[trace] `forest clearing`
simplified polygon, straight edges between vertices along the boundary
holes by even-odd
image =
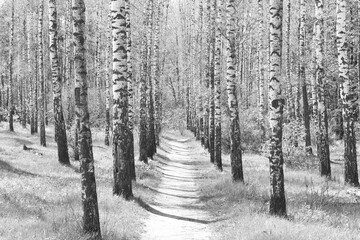
[[[0,239],[108,240],[113,239],[177,239],[181,240],[226,239],[263,240],[272,239],[360,239],[360,198],[357,156],[359,128],[360,58],[360,0],[164,0],[0,0]]]

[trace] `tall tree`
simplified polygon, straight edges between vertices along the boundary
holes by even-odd
[[[215,63],[214,68],[214,91],[215,97],[214,101],[215,113],[215,122],[214,120],[215,127],[214,148],[215,162],[216,168],[222,171],[221,145],[221,59],[222,37],[221,31],[222,23],[222,0],[218,0],[217,9],[216,30],[215,57],[214,59]]]
[[[147,84],[147,73],[148,69],[147,54],[148,47],[147,46],[147,33],[142,33],[141,45],[140,54],[141,59],[140,74],[140,110],[139,143],[139,161],[146,163],[148,163],[147,156],[147,116],[146,112],[147,100],[146,94]],[[150,3],[151,0],[147,0],[146,5],[144,12],[144,16],[143,27],[147,26],[147,18],[148,20],[147,14]]]
[[[264,43],[264,35],[265,37],[264,31],[263,10],[263,2],[262,0],[258,0],[258,71],[259,93],[259,123],[261,130],[261,138],[264,142],[266,133],[265,126],[265,81],[264,77],[265,65],[264,56],[265,58]]]
[[[101,236],[96,186],[94,162],[92,146],[92,139],[89,120],[88,99],[87,89],[88,89],[85,53],[85,25],[86,21],[85,16],[85,5],[84,0],[72,0],[73,22],[73,30],[74,52],[75,59],[74,63],[75,77],[75,108],[76,114],[80,120],[79,143],[79,153],[81,172],[82,197],[83,215],[83,225],[82,225],[84,233],[92,235],[92,239],[100,240]]]
[[[14,50],[14,29],[15,21],[14,14],[15,16],[14,0],[12,0],[11,5],[11,19],[10,29],[9,50],[9,96],[8,94],[9,101],[8,105],[9,123],[9,129],[12,133],[14,131],[13,122],[14,109],[13,102],[13,70],[13,64],[14,58],[13,54]]]
[[[354,185],[359,185],[357,165],[356,144],[355,127],[355,123],[357,111],[357,104],[356,102],[358,98],[355,91],[356,87],[356,83],[349,75],[348,41],[347,36],[347,21],[346,17],[347,5],[346,0],[337,0],[337,18],[336,33],[337,37],[338,59],[339,70],[340,92],[343,105],[344,136],[344,145],[345,149],[344,153],[345,165],[345,182]]]
[[[129,131],[129,141],[130,174],[132,179],[135,180],[136,178],[135,170],[134,149],[134,100],[133,81],[133,77],[132,58],[131,60],[132,53],[131,26],[130,4],[130,0],[125,0],[125,4],[126,26],[126,37],[127,48],[126,46],[127,54],[127,71],[128,93],[129,93],[128,97],[128,101]]]
[[[113,151],[114,177],[113,194],[120,195],[127,199],[133,198],[130,168],[130,164],[129,137],[130,135],[128,109],[128,103],[127,58],[127,44],[126,27],[125,4],[124,0],[112,0],[111,4],[112,24],[113,52],[113,74],[112,78],[113,84]]]
[[[218,0],[211,0],[211,10],[210,17],[211,15],[210,28],[211,28],[210,35],[210,46],[211,46],[209,59],[210,57],[210,87],[209,114],[209,143],[210,161],[211,163],[215,163],[215,110],[214,91],[215,85],[214,87],[215,75],[215,49],[216,21],[216,11],[217,7],[216,2]]]
[[[327,106],[326,102],[325,93],[325,89],[326,81],[325,83],[324,62],[324,10],[323,12],[324,4],[324,0],[315,0],[315,15],[316,19],[315,24],[315,51],[316,65],[315,70],[317,99],[318,103],[317,114],[317,120],[318,124],[317,133],[317,154],[319,159],[320,165],[320,174],[323,176],[331,177],[330,156],[329,148],[328,131]]]
[[[160,136],[161,127],[160,96],[160,76],[159,47],[160,27],[161,7],[162,1],[158,0],[156,6],[156,10],[154,13],[154,22],[155,26],[154,29],[154,41],[153,52],[152,71],[154,83],[154,100],[155,108],[154,106],[155,130],[155,137],[156,145],[159,145],[160,141],[159,134]]]
[[[105,130],[105,145],[108,146],[110,145],[110,124],[111,126],[110,119],[110,97],[111,99],[110,93],[111,69],[110,64],[110,60],[112,45],[112,31],[111,22],[112,20],[111,15],[111,11],[109,11],[107,21],[108,25],[107,36],[108,45],[106,47],[106,73],[105,86],[106,90],[105,107],[105,116],[106,120],[105,125],[106,123]]]
[[[66,131],[65,122],[63,113],[62,100],[62,82],[59,65],[58,50],[57,14],[56,0],[49,0],[49,36],[51,68],[53,84],[53,94],[54,108],[55,130],[56,140],[58,148],[58,159],[60,163],[65,164],[70,164],[68,151]]]
[[[282,124],[284,100],[282,97],[281,86],[281,70],[282,28],[283,6],[283,0],[270,0],[270,18],[269,23],[270,39],[270,47],[269,51],[270,55],[269,84],[269,105],[270,141],[269,145],[270,154],[269,158],[270,164],[270,181],[271,185],[270,198],[270,214],[282,216],[286,216],[286,205],[284,185],[284,179],[283,164],[284,162],[282,148]]]
[[[299,48],[300,62],[299,71],[300,83],[302,91],[303,121],[304,121],[305,133],[305,147],[306,153],[311,154],[312,152],[311,142],[310,127],[310,115],[308,99],[307,86],[305,72],[305,38],[306,34],[305,21],[305,0],[300,0],[300,9],[299,32]]]
[[[39,58],[38,73],[40,88],[40,93],[38,101],[40,106],[39,109],[40,137],[40,142],[41,146],[46,146],[45,120],[45,89],[44,68],[44,62],[43,41],[43,26],[44,4],[44,0],[41,0],[40,3],[39,7],[38,26],[38,56]]]
[[[227,46],[226,58],[227,66],[226,76],[227,84],[228,104],[230,112],[230,145],[231,153],[230,151],[231,167],[232,179],[235,181],[244,181],[243,172],[242,161],[242,157],[240,129],[238,107],[238,103],[236,91],[236,86],[235,82],[236,78],[236,51],[235,14],[236,13],[234,4],[236,0],[228,0],[226,9],[227,15],[227,37],[228,41],[226,46]]]
[[[153,157],[156,152],[155,124],[155,118],[154,113],[155,115],[154,100],[154,79],[152,74],[153,70],[151,66],[153,61],[154,61],[152,48],[154,43],[153,38],[154,37],[153,30],[153,25],[154,5],[153,0],[150,0],[147,13],[147,48],[148,48],[147,52],[148,64],[149,66],[147,70],[148,79],[147,96],[148,100],[147,105],[148,109],[148,116],[147,139],[147,153],[149,158],[153,159]]]

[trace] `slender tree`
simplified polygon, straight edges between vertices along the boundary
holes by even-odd
[[[140,115],[139,138],[139,161],[146,163],[148,163],[147,156],[147,116],[146,112],[147,100],[146,94],[147,86],[147,73],[148,69],[147,54],[148,47],[147,46],[147,35],[143,32],[141,42],[141,49],[140,54],[141,58],[140,75]],[[144,27],[147,26],[147,13],[151,0],[147,0],[146,7],[144,11],[144,19],[143,23]]]
[[[58,43],[57,20],[57,15],[56,0],[49,0],[49,36],[51,68],[53,84],[54,115],[55,123],[56,140],[58,148],[58,159],[60,163],[65,164],[70,164],[68,151],[66,131],[65,122],[63,113],[62,100],[62,82],[59,65],[58,52],[58,48],[57,41]]]
[[[92,147],[92,139],[89,118],[88,102],[87,87],[88,89],[85,53],[85,25],[86,21],[85,16],[85,5],[84,0],[72,0],[73,22],[73,30],[74,52],[75,59],[74,63],[75,77],[75,111],[80,120],[79,143],[79,153],[81,172],[82,197],[83,215],[83,225],[82,225],[84,233],[91,235],[91,239],[101,240],[101,236],[99,216],[96,186],[94,162]]]
[[[339,70],[340,88],[340,93],[343,105],[344,136],[344,145],[345,149],[344,153],[345,165],[345,182],[354,185],[359,185],[357,165],[356,145],[355,126],[357,106],[356,102],[358,98],[355,91],[356,87],[356,83],[350,78],[349,73],[348,43],[347,40],[347,21],[346,17],[347,5],[346,0],[337,0],[337,18],[336,33],[337,37],[338,59]]]
[[[14,132],[13,121],[14,110],[13,101],[13,67],[14,55],[13,57],[14,47],[14,31],[15,19],[14,17],[15,13],[14,4],[14,0],[12,0],[11,5],[11,19],[10,29],[9,50],[9,92],[8,96],[9,100],[8,106],[9,120],[9,128],[10,132]]]
[[[122,0],[112,0],[111,4],[112,24],[113,52],[113,77],[112,75],[113,87],[113,150],[114,178],[113,194],[122,196],[126,199],[132,198],[132,187],[130,169],[130,145],[129,137],[130,135],[128,109],[128,94],[127,53],[126,19],[125,12],[125,2]]]
[[[44,68],[44,63],[43,42],[43,25],[44,5],[44,1],[42,0],[40,2],[39,8],[38,25],[38,55],[39,59],[38,72],[40,88],[40,93],[38,101],[39,103],[39,112],[40,134],[40,145],[46,147],[46,143],[45,122],[45,89]]]
[[[222,20],[222,0],[217,0],[218,2],[217,12],[216,27],[216,40],[215,44],[214,73],[214,91],[215,97],[214,101],[215,113],[215,118],[214,122],[215,126],[214,149],[215,164],[218,170],[222,171],[221,145],[221,75],[221,58],[222,38],[221,34]]]
[[[263,44],[264,42],[264,31],[263,10],[263,2],[262,0],[258,0],[258,55],[258,71],[259,93],[259,123],[261,130],[261,137],[264,142],[266,133],[265,126],[265,81],[264,77],[265,65],[264,56],[265,58],[265,53]]]
[[[330,156],[329,148],[328,131],[327,106],[326,102],[325,93],[325,89],[326,81],[325,83],[324,62],[324,14],[323,10],[324,6],[324,0],[315,0],[315,15],[316,19],[315,24],[315,49],[316,65],[315,69],[317,100],[318,100],[317,123],[318,121],[317,135],[317,153],[319,160],[320,165],[319,169],[322,176],[331,177]]]
[[[129,131],[129,145],[130,171],[131,177],[134,181],[136,178],[135,168],[134,151],[134,114],[134,102],[133,79],[133,72],[131,55],[132,51],[131,28],[130,5],[130,0],[125,0],[125,4],[126,26],[126,37],[127,49],[126,47],[127,53],[127,71],[128,93],[129,93],[128,97],[128,101]]]
[[[305,21],[305,0],[300,0],[300,10],[299,33],[299,46],[300,64],[299,71],[300,83],[302,91],[303,121],[304,121],[305,133],[305,149],[306,153],[311,154],[312,154],[311,140],[310,129],[310,115],[308,99],[307,86],[305,72],[305,38],[306,34]]]
[[[270,146],[269,145],[270,154],[269,158],[270,164],[270,181],[271,185],[270,198],[270,214],[281,216],[286,216],[286,205],[284,185],[283,161],[282,142],[282,123],[284,100],[282,97],[281,88],[281,70],[282,28],[283,6],[283,0],[270,0],[270,18],[269,22],[270,38],[270,51],[269,92],[269,100]]]
[[[240,129],[238,107],[238,103],[236,91],[236,86],[235,82],[236,78],[236,52],[235,15],[236,11],[234,6],[235,0],[228,0],[226,9],[227,13],[227,37],[228,41],[226,51],[227,49],[226,59],[227,67],[226,76],[227,84],[228,104],[230,112],[230,145],[231,153],[230,151],[231,167],[232,179],[235,181],[244,181],[243,173],[242,160],[241,140],[240,133]]]
[[[110,124],[111,126],[110,117],[110,100],[111,96],[110,93],[111,73],[110,60],[112,45],[112,36],[111,19],[112,21],[111,15],[111,11],[109,11],[108,16],[108,21],[107,21],[109,28],[108,26],[107,36],[108,44],[106,47],[106,70],[105,89],[106,87],[105,110],[106,123],[105,130],[105,145],[108,146],[110,145]]]
[[[215,84],[214,86],[215,80],[215,48],[216,20],[216,11],[217,7],[216,2],[218,0],[211,0],[211,14],[210,12],[211,17],[210,28],[211,28],[210,37],[210,43],[211,47],[210,52],[210,88],[209,115],[209,143],[210,161],[211,163],[215,163],[215,107],[214,94]]]

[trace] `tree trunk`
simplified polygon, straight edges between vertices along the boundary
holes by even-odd
[[[160,30],[161,0],[157,0],[157,11],[153,14],[155,14],[155,18],[154,20],[155,24],[154,37],[154,46],[153,59],[152,66],[153,70],[152,71],[154,82],[154,90],[155,110],[154,114],[155,122],[155,141],[157,146],[159,145],[160,141],[161,122],[160,115],[161,117],[160,108],[160,78],[159,57],[159,42]]]
[[[147,37],[145,32],[142,35],[141,53],[140,51],[141,58],[140,77],[140,115],[139,138],[139,160],[147,164],[148,163],[147,156],[147,113],[146,115],[147,109],[146,110],[147,103],[146,91],[147,87],[147,73],[148,69],[147,54],[148,47],[147,46]],[[151,0],[147,0],[146,8],[144,11],[144,15],[146,16]],[[145,17],[143,23],[144,27],[147,26],[147,17]]]
[[[133,86],[132,61],[131,57],[132,51],[131,28],[130,7],[130,0],[125,0],[125,11],[126,21],[127,53],[127,81],[128,93],[129,93],[128,97],[128,101],[129,131],[129,149],[130,167],[130,171],[131,179],[135,180],[136,178],[135,168],[134,153],[134,135],[133,131],[134,125],[134,97]]]
[[[210,42],[211,46],[210,55],[210,100],[209,107],[210,105],[209,120],[209,143],[210,161],[211,163],[215,163],[215,105],[214,96],[215,72],[214,74],[215,66],[215,41],[216,7],[216,0],[211,0],[211,21],[210,26],[211,30],[210,35]]]
[[[220,63],[221,49],[222,41],[221,37],[222,17],[222,0],[219,0],[217,8],[217,18],[216,35],[215,52],[215,56],[214,61],[215,59],[214,80],[214,90],[215,98],[214,102],[215,112],[215,138],[214,140],[215,144],[214,146],[215,164],[218,170],[222,171],[221,140],[221,75],[221,68]]]
[[[346,17],[346,0],[337,0],[337,24],[336,26],[339,70],[340,88],[340,93],[343,105],[344,134],[344,141],[345,149],[344,153],[345,165],[345,182],[357,186],[359,185],[358,177],[357,164],[356,146],[355,125],[357,105],[356,101],[358,98],[355,91],[356,87],[355,83],[349,76],[349,66],[347,34]]]
[[[125,2],[121,0],[111,1],[112,25],[113,51],[113,74],[112,78],[113,84],[113,104],[114,108],[113,115],[113,152],[114,174],[114,179],[113,194],[120,196],[128,200],[133,198],[130,168],[130,140],[129,118],[128,111],[128,104],[129,92],[128,94],[127,53],[126,17],[125,10]]]
[[[154,7],[153,0],[150,0],[147,13],[147,19],[148,17],[147,26],[147,48],[148,46],[147,55],[149,67],[148,68],[148,84],[147,93],[148,103],[147,101],[148,107],[148,117],[147,140],[147,155],[151,160],[156,152],[156,148],[155,127],[155,115],[154,117],[155,111],[154,105],[153,88],[153,83],[154,79],[153,78],[151,64],[153,60],[152,58],[153,56],[152,50],[153,42],[153,12]]]
[[[56,0],[49,0],[49,42],[52,78],[53,82],[53,89],[54,113],[55,125],[56,139],[58,150],[58,161],[62,164],[70,164],[68,151],[66,131],[65,121],[64,119],[62,103],[62,81],[60,73],[58,53],[58,48],[57,41],[58,43],[57,21],[57,17]]]
[[[270,20],[269,25],[270,29],[270,60],[269,83],[269,100],[270,144],[269,148],[270,152],[269,160],[270,162],[270,182],[271,186],[270,199],[270,215],[286,216],[286,203],[284,187],[283,159],[282,144],[282,122],[284,102],[281,91],[281,64],[282,32],[283,0],[270,0]]]
[[[227,67],[226,76],[227,84],[228,104],[230,112],[230,145],[231,153],[230,151],[231,169],[232,179],[235,181],[239,181],[243,182],[244,180],[242,162],[242,157],[241,142],[240,129],[238,107],[238,102],[236,92],[236,50],[235,16],[236,13],[234,4],[235,0],[227,0],[227,37],[228,41],[226,50],[227,50],[226,58]]]
[[[329,149],[328,130],[327,107],[325,95],[325,88],[326,82],[325,83],[324,63],[324,11],[323,13],[324,4],[323,0],[315,0],[315,15],[316,19],[315,24],[315,43],[316,73],[315,72],[316,79],[316,83],[318,106],[318,115],[317,142],[317,153],[320,165],[320,172],[321,176],[331,177],[330,154]]]
[[[40,145],[46,147],[46,143],[45,122],[45,87],[44,70],[44,66],[43,45],[43,22],[44,8],[44,4],[43,0],[41,0],[39,8],[38,32],[39,60],[39,64],[38,68],[39,74],[40,94],[38,100],[40,106],[39,107],[39,111],[40,131]]]
[[[84,0],[73,0],[72,4],[73,14],[73,30],[74,52],[75,59],[74,63],[75,77],[75,108],[76,114],[80,120],[79,143],[80,147],[79,152],[81,171],[82,198],[83,214],[83,232],[86,234],[90,234],[92,239],[100,240],[101,236],[99,216],[96,186],[95,173],[90,125],[89,119],[88,102],[87,90],[88,86],[85,53],[85,5]]]
[[[8,111],[9,117],[9,128],[10,132],[14,132],[13,119],[14,110],[13,101],[13,63],[14,55],[13,57],[14,45],[14,23],[15,25],[14,13],[15,9],[14,8],[14,0],[12,0],[11,11],[11,19],[10,30],[9,49],[9,97]]]
[[[310,114],[308,101],[307,88],[305,72],[305,37],[306,33],[305,24],[305,0],[300,0],[300,11],[299,34],[299,51],[300,65],[299,70],[300,82],[302,91],[303,109],[303,118],[305,130],[305,150],[307,154],[312,154],[311,140],[310,129]]]

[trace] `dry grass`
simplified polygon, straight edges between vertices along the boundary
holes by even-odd
[[[72,167],[61,166],[57,161],[56,152],[56,147],[53,137],[53,132],[52,128],[47,128],[48,148],[39,147],[39,136],[31,136],[28,129],[22,129],[17,123],[15,127],[16,133],[8,133],[6,123],[0,123],[0,236],[2,240],[28,239],[81,240],[87,238],[81,234],[81,217],[80,178],[78,162],[72,162]],[[141,221],[147,216],[147,212],[140,208],[136,202],[132,201],[128,202],[112,195],[112,162],[111,147],[105,147],[103,143],[103,133],[94,129],[93,134],[93,146],[96,168],[97,186],[102,234],[105,240],[116,239],[139,239],[143,230]],[[133,185],[134,195],[146,199],[152,198],[153,193],[145,188],[148,186],[156,186],[159,182],[159,176],[153,167],[139,164],[137,166],[138,181]],[[35,152],[26,151],[22,149],[23,144],[35,149]]]
[[[225,173],[219,173],[211,167],[203,173],[205,180],[201,183],[202,193],[202,199],[206,202],[207,206],[217,219],[225,219],[214,224],[216,234],[213,239],[242,239],[247,240],[254,239],[296,239],[300,240],[311,239],[360,239],[360,210],[358,206],[360,199],[357,195],[358,189],[344,185],[342,164],[332,164],[333,178],[329,181],[319,176],[317,169],[303,169],[285,168],[285,185],[288,213],[288,219],[282,219],[268,215],[269,192],[269,173],[268,160],[260,156],[245,154],[243,159],[244,163],[245,184],[232,182],[229,172],[229,156],[224,156]]]

